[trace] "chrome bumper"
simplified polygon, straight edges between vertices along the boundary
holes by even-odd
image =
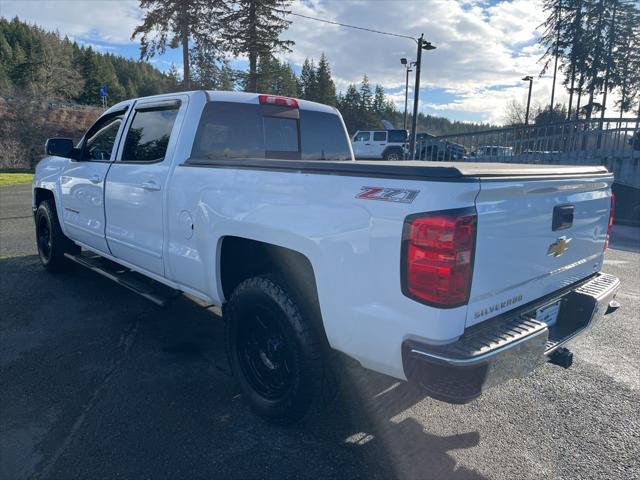
[[[525,376],[547,360],[549,355],[592,326],[594,322],[608,312],[609,303],[613,300],[620,286],[619,278],[611,275],[599,273],[583,282],[555,293],[521,308],[469,328],[457,342],[443,346],[433,346],[411,340],[405,341],[402,346],[403,365],[406,377],[411,382],[420,384],[430,396],[451,403],[467,403],[480,395],[483,389],[511,379]],[[556,323],[551,326],[534,318],[536,310],[557,301],[561,302]]]

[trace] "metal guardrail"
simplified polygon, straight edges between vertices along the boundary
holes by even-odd
[[[614,173],[618,182],[640,187],[640,118],[605,118],[603,119],[577,120],[561,123],[538,126],[521,126],[468,133],[437,136],[418,134],[421,138],[416,147],[416,158],[421,160],[438,161],[507,162],[516,163],[605,165]]]

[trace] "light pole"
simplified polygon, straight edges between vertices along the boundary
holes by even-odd
[[[409,73],[414,71],[410,68],[416,65],[416,62],[409,62],[405,57],[400,59],[402,65],[404,65],[406,70],[405,94],[404,115],[403,129],[406,130],[407,126],[407,114],[408,92],[408,85]]]
[[[529,83],[529,87],[527,104],[525,118],[525,125],[528,125],[528,121],[530,108],[530,104],[532,89],[533,77],[531,76],[526,76],[521,79],[524,81],[528,81]]]
[[[414,100],[412,124],[410,147],[411,160],[415,160],[415,154],[416,132],[418,109],[421,67],[422,51],[423,49],[428,51],[437,48],[429,42],[424,40],[424,34],[422,34],[417,40],[417,53],[414,96]]]

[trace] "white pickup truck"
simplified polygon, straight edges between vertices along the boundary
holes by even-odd
[[[487,386],[525,375],[545,360],[568,366],[572,357],[564,345],[604,313],[614,310],[619,279],[600,272],[612,224],[612,176],[602,167],[556,166],[397,161],[354,161],[346,129],[337,109],[303,100],[249,93],[197,91],[130,100],[114,105],[100,117],[75,147],[70,139],[48,139],[47,156],[38,164],[33,185],[33,206],[39,255],[44,267],[53,273],[78,262],[162,305],[181,291],[222,307],[231,368],[246,398],[258,413],[280,421],[294,421],[331,396],[333,351],[343,352],[366,368],[420,385],[431,397],[460,404],[475,399]]]

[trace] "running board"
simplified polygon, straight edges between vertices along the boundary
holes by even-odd
[[[66,258],[107,278],[151,301],[161,307],[165,307],[172,300],[180,294],[181,292],[164,285],[158,282],[98,255],[87,251],[76,255],[65,253]]]

